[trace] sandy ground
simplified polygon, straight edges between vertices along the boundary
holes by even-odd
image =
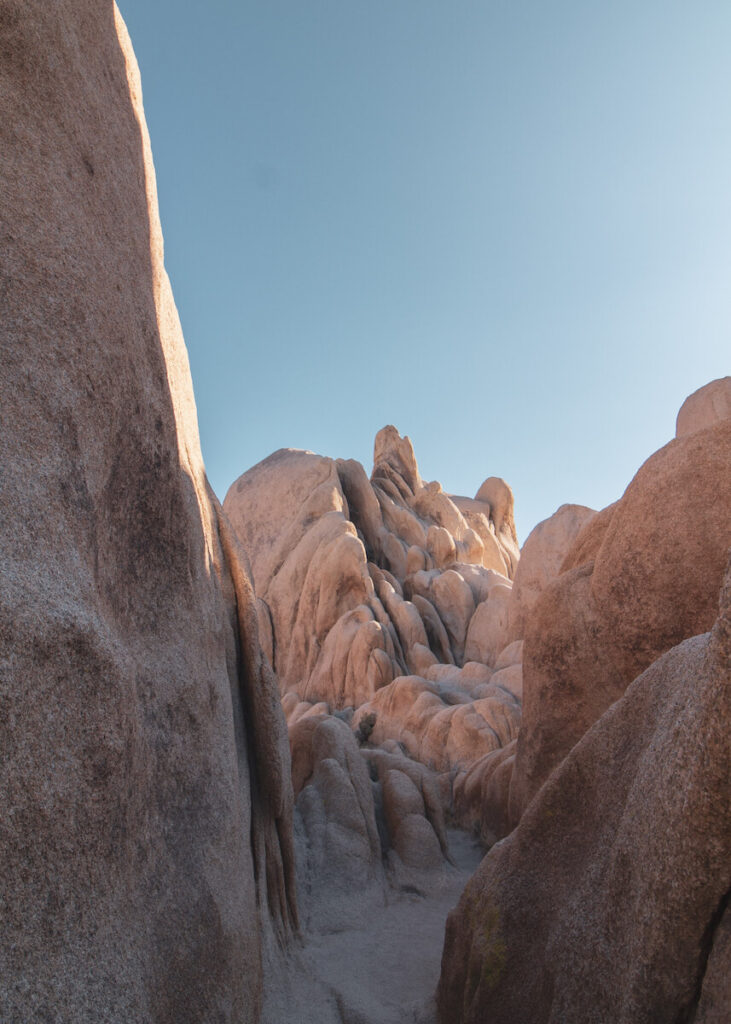
[[[434,994],[438,980],[446,918],[482,857],[481,848],[464,832],[449,830],[449,845],[455,864],[423,894],[390,890],[385,906],[374,907],[372,914],[360,916],[351,927],[335,932],[305,935],[300,943],[274,971],[270,968],[262,1024],[436,1024]]]

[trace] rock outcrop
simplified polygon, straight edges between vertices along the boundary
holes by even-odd
[[[396,741],[360,750],[355,734],[342,716],[328,714],[320,707],[284,701],[289,708],[289,731],[295,799],[295,827],[298,851],[298,890],[304,927],[310,933],[333,933],[381,911],[387,902],[388,887],[412,892],[429,891],[441,884],[449,857],[442,797],[431,771],[405,755]]]
[[[112,2],[5,0],[0,5],[0,149],[3,155],[0,292],[2,430],[0,434],[0,678],[0,766],[2,897],[0,1017],[3,1021],[147,1021],[156,1024],[257,1020],[261,981],[261,945],[273,928],[283,934],[294,923],[291,789],[284,722],[273,677],[259,650],[253,594],[236,545],[205,478],[185,348],[164,266],[154,178],[136,63],[121,19]]]
[[[587,733],[546,783],[512,834],[489,852],[448,921],[438,999],[443,1024],[479,1024],[610,1021],[620,1024],[656,1024],[692,1020],[720,1023],[727,1019],[729,962],[728,900],[731,893],[731,808],[729,794],[731,763],[728,723],[731,718],[731,569],[727,572],[719,616],[711,632],[685,640],[654,662]]]
[[[523,685],[522,652],[527,622],[540,595],[562,570],[564,561],[575,540],[588,524],[598,517],[594,511],[582,505],[562,505],[552,516],[538,524],[528,537],[522,548],[512,587],[506,587],[499,577],[490,588],[487,600],[480,604],[470,623],[465,652],[467,658],[494,666],[490,679],[494,686],[507,690],[522,703]],[[516,740],[512,737],[507,743],[503,740],[490,750],[470,762],[462,760],[453,787],[453,807],[458,820],[471,827],[478,826],[482,842],[487,846],[509,832],[514,822],[510,809],[510,790],[516,754]]]
[[[437,483],[422,482],[410,441],[387,426],[376,437],[371,480],[357,462],[336,460],[301,451],[280,450],[241,476],[231,487],[223,505],[249,555],[261,615],[283,694],[294,689],[306,701],[326,700],[336,707],[359,706],[399,675],[421,671],[436,662],[463,664],[474,617],[495,583],[509,590],[518,555],[509,487],[486,481],[477,499],[451,499]],[[493,657],[499,653],[482,644]]]
[[[646,460],[618,502],[586,523],[564,561],[561,573],[543,592],[528,616],[523,657],[523,715],[510,793],[511,817],[514,822],[556,765],[638,674],[664,652],[686,638],[710,629],[714,618],[714,594],[718,592],[731,539],[731,417],[675,439]]]
[[[438,484],[422,481],[410,440],[387,426],[375,438],[373,471],[369,480],[360,464],[293,450],[278,451],[241,476],[231,487],[223,505],[248,553],[257,596],[260,631],[279,680],[291,729],[300,716],[350,710],[354,730],[366,728],[372,746],[394,741],[413,759],[450,780],[439,783],[449,806],[452,775],[516,738],[520,717],[520,682],[514,670],[491,684],[505,640],[505,612],[518,556],[511,489],[499,478],[488,478],[473,499],[448,496]]]

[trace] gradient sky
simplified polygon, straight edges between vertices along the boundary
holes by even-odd
[[[190,355],[204,456],[211,482],[221,498],[237,475],[279,447],[292,446],[362,461],[370,473],[374,433],[389,421],[413,439],[422,474],[452,492],[473,495],[486,475],[501,475],[514,487],[519,538],[566,501],[600,508],[619,497],[644,459],[673,436],[675,416],[685,396],[731,366],[731,5],[728,1],[612,0],[470,2],[458,0],[119,1],[139,60],[157,175],[167,263]]]

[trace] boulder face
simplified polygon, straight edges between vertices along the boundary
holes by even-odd
[[[510,599],[508,628],[506,644],[524,638],[527,620],[539,596],[550,582],[558,575],[565,557],[582,528],[596,516],[595,511],[584,506],[572,504],[564,504],[551,516],[537,525],[528,536],[521,550],[520,560],[515,576]]]
[[[731,537],[731,417],[672,441],[646,460],[619,501],[587,523],[564,560],[561,574],[541,593],[527,621],[523,660],[523,716],[510,792],[511,816],[515,821],[553,769],[634,678],[656,658],[686,638],[710,629],[714,619],[714,598],[722,579]]]
[[[370,481],[358,462],[328,459],[305,451],[280,450],[242,475],[230,488],[223,506],[248,554],[261,612],[271,625],[271,653],[283,693],[294,691],[310,702],[325,700],[337,708],[362,705],[399,675],[424,672],[432,663],[464,664],[470,628],[477,611],[497,582],[508,590],[518,557],[510,489],[503,481],[487,480],[476,499],[451,499],[438,484],[422,482],[411,443],[390,426],[379,432],[374,444],[374,466]],[[473,642],[472,647],[496,657],[499,651]]]
[[[255,585],[261,634],[279,680],[291,730],[302,715],[348,712],[354,729],[372,745],[393,744],[440,777],[445,806],[450,805],[453,776],[468,771],[475,761],[515,740],[520,722],[520,657],[511,660],[495,686],[490,683],[505,646],[508,602],[519,556],[513,516],[513,493],[502,479],[489,477],[473,499],[447,495],[438,483],[422,481],[411,441],[389,425],[375,436],[373,469],[370,480],[360,464],[290,449],[277,451],[241,476],[230,488],[223,506],[248,554]],[[479,825],[482,811],[472,798],[455,810],[465,826]]]
[[[727,1013],[729,946],[728,912],[731,853],[731,816],[728,787],[731,769],[728,723],[731,713],[731,569],[726,575],[719,616],[711,633],[689,638],[654,662],[579,742],[541,790],[512,834],[492,849],[468,885],[447,926],[438,999],[443,1024],[496,1024],[604,1021],[629,1024],[699,1020],[720,1023]]]
[[[709,427],[721,421],[731,418],[731,375],[710,382],[689,396],[679,410],[676,423],[676,437],[679,438]]]
[[[0,148],[3,152],[1,305],[0,572],[0,796],[5,813],[0,835],[3,888],[0,1011],[1,1020],[143,1020],[152,1022],[255,1021],[259,1010],[261,942],[273,923],[285,930],[293,919],[290,781],[284,724],[273,679],[259,651],[253,593],[203,470],[187,357],[164,265],[154,179],[137,69],[124,25],[113,3],[88,0],[3,0],[0,11]]]

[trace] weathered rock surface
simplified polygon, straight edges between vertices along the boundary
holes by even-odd
[[[295,689],[304,700],[328,700],[336,706],[358,706],[398,675],[425,668],[424,651],[431,651],[436,661],[463,663],[470,624],[480,603],[486,598],[494,578],[508,587],[518,557],[512,513],[512,494],[505,483],[483,485],[493,497],[495,512],[485,496],[471,501],[470,520],[438,484],[422,482],[411,443],[389,426],[378,433],[374,448],[374,467],[370,482],[359,464],[288,449],[277,452],[241,476],[232,486],[223,504],[249,556],[261,612],[271,623],[271,653],[283,692]],[[490,538],[489,556],[482,535]]]
[[[523,661],[523,716],[510,795],[512,817],[515,821],[550,773],[587,730],[624,691],[629,682],[661,654],[685,639],[709,629],[714,619],[714,595],[720,585],[731,538],[731,418],[676,439],[650,457],[640,469],[619,502],[586,524],[564,561],[562,573],[542,592],[527,621]]]
[[[710,382],[689,396],[679,410],[676,423],[676,437],[681,437],[709,427],[731,417],[731,375]]]
[[[571,504],[561,506],[552,516],[538,524],[529,535],[522,548],[510,598],[508,635],[505,640],[506,644],[524,637],[527,618],[543,590],[558,575],[563,561],[581,529],[596,516],[595,511],[584,506]]]
[[[284,929],[293,917],[290,783],[286,736],[275,684],[259,652],[253,594],[203,471],[188,362],[164,265],[154,179],[136,64],[122,21],[112,2],[5,0],[0,5],[0,149],[4,158],[1,206],[0,517],[0,736],[1,868],[0,1017],[3,1021],[144,1021],[160,1024],[256,1021],[261,980],[260,937],[269,930],[267,904]]]
[[[411,757],[439,772],[447,772],[454,768],[465,768],[485,753],[510,743],[517,735],[520,719],[520,702],[511,692],[489,681],[489,672],[485,673],[482,682],[473,687],[461,682],[460,676],[471,668],[467,666],[449,682],[435,682],[413,675],[398,678],[377,693],[374,698],[356,711],[353,722],[355,728],[365,719],[372,717],[374,723],[370,738],[373,743],[380,744],[389,739],[400,742]]]
[[[297,872],[301,911],[306,931],[320,934],[338,931],[382,910],[387,900],[388,887],[425,892],[443,881],[445,861],[449,861],[442,796],[430,770],[406,756],[397,743],[385,744],[386,749],[359,748],[354,733],[343,718],[328,714],[327,707],[288,703],[293,785],[296,799]]]
[[[384,883],[380,844],[369,772],[349,726],[340,719],[322,713],[302,716],[289,729],[298,839],[298,886],[304,926],[311,930],[338,930],[349,919],[374,911],[384,903],[383,889]]]
[[[466,768],[476,759],[516,737],[520,714],[520,670],[512,667],[496,687],[489,687],[491,668],[504,649],[511,576],[518,561],[511,490],[503,480],[488,477],[475,499],[450,497],[438,484],[422,482],[410,440],[388,426],[375,437],[373,472],[369,480],[360,464],[289,449],[278,451],[241,476],[230,488],[224,506],[251,560],[261,635],[278,676],[289,722],[324,711],[353,709],[353,729],[368,727],[371,744],[399,741],[410,757],[440,773]]]
[[[479,1024],[612,1021],[618,1024],[670,1024],[682,1020],[725,1020],[731,962],[725,909],[731,892],[731,748],[727,731],[731,713],[731,570],[721,598],[721,612],[711,633],[690,638],[655,661],[579,742],[541,790],[512,835],[494,847],[476,872],[448,921],[438,999],[441,1020],[446,1024]]]

